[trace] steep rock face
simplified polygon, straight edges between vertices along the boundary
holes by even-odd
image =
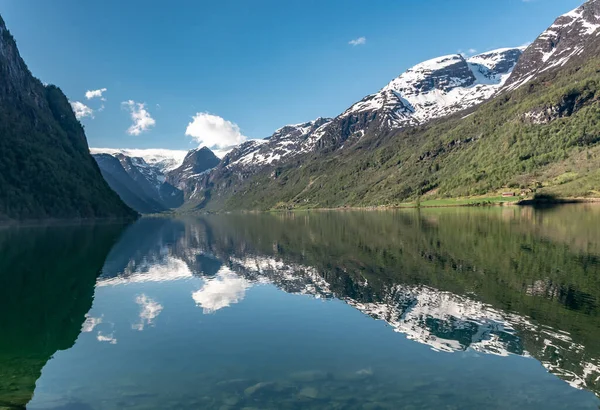
[[[109,154],[93,154],[99,166],[103,176],[109,185],[121,198],[127,205],[141,213],[156,213],[166,210],[165,206],[158,201],[153,194],[149,196],[142,188],[130,175],[125,169],[119,159]]]
[[[160,164],[149,165],[143,157],[131,157],[120,152],[115,152],[114,154],[100,153],[97,149],[93,155],[101,169],[103,175],[113,190],[127,203],[139,212],[144,213],[151,213],[160,212],[180,206],[183,202],[183,193],[168,182]]]
[[[2,155],[0,162],[0,219],[83,218],[106,217],[135,217],[135,212],[125,205],[104,180],[95,162],[89,153],[87,142],[83,129],[77,120],[66,97],[57,87],[44,85],[32,75],[20,56],[13,38],[0,17],[0,151]]]
[[[185,192],[187,188],[189,179],[193,179],[218,165],[220,161],[218,157],[207,147],[203,147],[201,148],[192,150],[188,152],[182,164],[178,167],[172,170],[167,174],[167,178],[170,184]]]
[[[506,85],[507,90],[515,89],[533,79],[537,75],[546,71],[562,67],[572,59],[596,55],[599,49],[600,21],[600,0],[591,0],[576,9],[557,18],[555,22],[544,32],[527,48]]]

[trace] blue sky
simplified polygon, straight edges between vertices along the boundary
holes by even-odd
[[[560,15],[580,5],[584,0],[223,0],[202,1],[182,0],[161,1],[121,0],[84,1],[79,0],[0,0],[0,12],[17,41],[21,53],[32,72],[43,81],[59,85],[72,101],[78,101],[95,111],[82,119],[90,146],[120,148],[156,148],[191,149],[203,141],[208,145],[268,136],[282,125],[304,122],[320,116],[335,116],[366,95],[376,91],[412,65],[433,57],[472,49],[481,52],[500,47],[517,46],[531,41]],[[101,97],[86,98],[86,91],[105,89]],[[137,127],[133,126],[132,113],[136,115]],[[348,42],[362,38],[356,46]],[[186,136],[186,130],[197,137]]]

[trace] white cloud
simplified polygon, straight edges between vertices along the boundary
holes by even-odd
[[[227,268],[223,267],[214,279],[207,279],[203,287],[199,290],[193,293],[192,296],[197,305],[203,308],[203,314],[211,314],[221,309],[237,303],[244,299],[246,291],[251,285],[249,281],[239,276]]]
[[[477,53],[477,50],[473,48],[469,48],[468,50],[464,51],[461,49],[457,50],[458,54],[459,54],[465,58],[469,57]]]
[[[141,308],[139,316],[140,320],[140,323],[132,325],[132,328],[136,330],[142,331],[146,325],[153,325],[154,319],[160,314],[163,309],[162,305],[150,298],[144,294],[143,294],[136,297],[136,302]]]
[[[240,144],[247,139],[241,132],[239,126],[218,116],[210,114],[206,113],[197,113],[187,127],[185,134],[191,137],[199,143],[199,145],[204,145],[210,148],[225,148]]]
[[[78,101],[71,101],[70,103],[72,107],[74,113],[77,119],[80,120],[86,117],[89,117],[94,118],[93,114],[94,112],[91,108],[82,103]]]
[[[86,98],[89,100],[95,98],[99,98],[103,101],[105,101],[105,98],[103,98],[103,93],[107,91],[107,88],[100,88],[102,89],[92,90],[88,90],[85,94]]]
[[[366,38],[364,37],[360,37],[352,40],[347,43],[353,46],[363,45],[366,44]]]
[[[122,102],[122,108],[130,111],[131,118],[133,123],[127,130],[128,134],[137,136],[155,126],[156,122],[151,116],[149,112],[146,110],[145,103],[138,103],[132,100],[127,100],[129,101]]]

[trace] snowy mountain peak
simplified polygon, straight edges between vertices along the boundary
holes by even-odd
[[[189,151],[162,149],[124,149],[102,148],[90,148],[91,154],[107,154],[115,156],[116,155],[121,154],[128,157],[137,158],[142,158],[149,165],[157,168],[164,173],[179,167],[183,162]]]
[[[490,51],[472,56],[467,60],[469,64],[485,67],[491,75],[500,75],[509,73],[515,66],[526,47],[522,46],[523,47],[507,48],[503,48]]]
[[[522,48],[507,48],[487,52],[467,59],[458,54],[444,56],[425,61],[414,66],[392,81],[379,92],[366,97],[348,109],[342,116],[368,116],[367,125],[374,120],[379,120],[380,126],[387,128],[398,128],[419,124],[472,107],[494,96],[507,79],[522,53]],[[365,120],[358,117],[356,121],[364,128]]]
[[[561,16],[528,47],[514,70],[513,74],[507,82],[507,90],[515,89],[528,82],[537,75],[552,69],[564,66],[570,60],[586,53],[586,49],[593,41],[597,42],[600,35],[600,0],[590,0],[579,7]],[[595,53],[593,48],[588,52]]]

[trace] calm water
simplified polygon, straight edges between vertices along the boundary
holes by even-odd
[[[266,215],[221,215],[181,219],[145,218],[130,226],[117,225],[7,229],[0,230],[0,408],[57,409],[433,409],[599,409],[600,399],[600,207],[567,206],[544,210],[527,208],[461,209],[385,212],[331,212]]]

